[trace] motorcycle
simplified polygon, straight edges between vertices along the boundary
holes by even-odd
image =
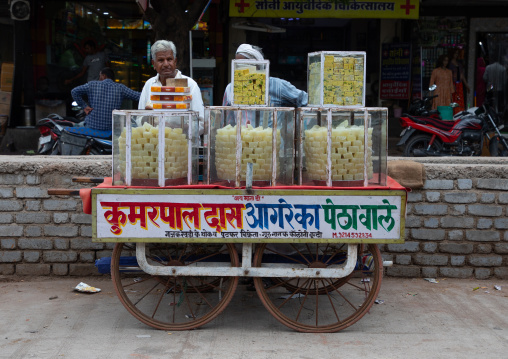
[[[407,157],[438,156],[481,156],[485,138],[489,141],[489,149],[491,156],[508,156],[508,143],[500,132],[504,125],[492,106],[493,92],[491,87],[487,93],[485,103],[479,108],[463,111],[455,115],[452,121],[443,121],[436,111],[429,110],[431,101],[437,95],[424,97],[419,106],[415,105],[411,110],[414,114],[404,114],[399,120],[403,129],[400,135],[401,139],[396,146],[404,146],[403,155]]]
[[[78,119],[70,117],[64,118],[57,114],[49,114],[48,116],[39,120],[36,125],[40,132],[41,136],[39,137],[37,154],[42,155],[58,155],[58,142],[63,130],[67,127],[72,127],[79,122]]]
[[[77,103],[73,102],[73,111],[77,112],[75,117],[62,117],[56,114],[51,114],[37,122],[37,126],[41,134],[39,139],[38,154],[43,155],[110,155],[112,152],[111,131],[98,131],[83,127],[77,127],[76,125],[83,121],[86,115],[82,109],[77,106]]]

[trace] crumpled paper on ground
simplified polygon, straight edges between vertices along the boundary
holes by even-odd
[[[93,287],[83,282],[80,282],[74,289],[77,291],[87,293],[96,293],[101,291],[101,289],[99,288]]]

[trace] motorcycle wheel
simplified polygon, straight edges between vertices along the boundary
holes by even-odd
[[[431,136],[425,135],[418,135],[411,138],[407,143],[404,149],[404,157],[414,157],[413,153],[415,149],[419,149],[426,150],[431,140]],[[432,145],[431,148],[432,151],[440,152],[442,149],[442,144],[440,140],[436,139]]]
[[[491,156],[494,157],[507,157],[508,155],[508,149],[504,147],[500,140],[499,142],[499,138],[500,137],[496,136],[489,140],[489,151]]]

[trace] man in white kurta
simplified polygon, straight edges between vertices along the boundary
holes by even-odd
[[[169,78],[186,78],[192,95],[191,110],[199,113],[200,123],[204,120],[204,107],[200,90],[198,84],[191,78],[182,74],[176,67],[177,61],[176,52],[176,48],[173,42],[164,40],[158,40],[151,46],[152,64],[157,72],[158,74],[146,81],[140,96],[138,109],[153,109],[150,99],[150,88],[153,86],[166,86],[166,80]]]

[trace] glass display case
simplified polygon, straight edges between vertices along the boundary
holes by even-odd
[[[298,185],[308,185],[342,187],[359,187],[373,185],[386,185],[387,159],[387,130],[388,108],[382,108],[331,107],[323,108],[318,108],[306,107],[297,109],[297,130],[298,138],[296,163],[298,174]]]
[[[309,106],[357,106],[361,107],[365,106],[365,82],[366,60],[366,52],[361,52],[322,51],[308,54],[308,86]]]
[[[249,105],[250,106],[269,106],[269,60],[246,60],[232,60],[232,77],[232,84],[233,90],[231,103],[235,106]]]
[[[205,108],[205,126],[208,130],[209,143],[204,163],[206,184],[218,184],[231,187],[246,186],[250,165],[252,172],[252,186],[294,185],[294,138],[295,134],[294,117],[294,108],[281,108],[261,107],[254,109],[250,107],[227,107],[217,106]]]
[[[113,184],[124,186],[139,186],[162,187],[167,186],[198,183],[198,167],[199,125],[197,112],[191,111],[161,111],[139,110],[124,111],[114,110],[113,115]]]

